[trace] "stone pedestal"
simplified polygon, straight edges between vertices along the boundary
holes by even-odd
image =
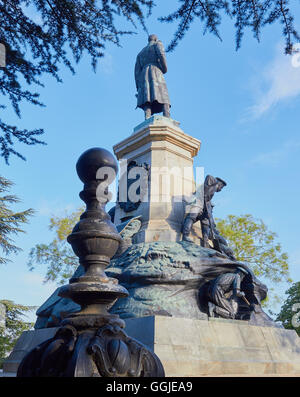
[[[3,372],[5,377],[16,376],[17,370],[20,363],[24,356],[35,347],[46,340],[52,338],[55,334],[57,328],[45,328],[32,331],[26,331],[22,333],[9,357],[5,361],[3,367]]]
[[[249,325],[247,321],[217,319],[199,320],[157,316],[126,320],[126,331],[132,336],[138,339],[152,349],[161,359],[167,376],[191,377],[200,376],[278,376],[283,375],[300,376],[300,339],[295,331],[281,328]]]
[[[120,162],[121,173],[126,168],[126,164],[133,160],[139,165],[146,163],[150,167],[148,191],[143,198],[143,200],[136,210],[127,213],[118,205],[116,206],[115,219],[115,224],[120,224],[125,217],[142,215],[142,228],[134,238],[134,243],[160,241],[181,241],[181,228],[185,213],[185,200],[189,200],[195,191],[195,186],[193,166],[193,159],[197,154],[200,148],[201,142],[183,132],[176,121],[162,116],[153,116],[135,128],[133,134],[113,147],[114,152]],[[200,223],[194,225],[193,237],[195,242],[199,244],[201,233]]]
[[[167,376],[189,377],[204,376],[300,376],[300,339],[295,331],[272,327],[265,327],[250,325],[245,321],[216,319],[198,320],[159,316],[150,316],[126,320],[126,331],[128,335],[137,339],[157,354],[163,364]],[[38,330],[24,332],[4,366],[4,376],[14,376],[19,364],[25,353],[40,343],[54,335],[56,328]]]

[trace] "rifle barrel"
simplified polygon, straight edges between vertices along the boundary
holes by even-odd
[[[250,303],[245,296],[242,296],[243,300],[250,306]]]

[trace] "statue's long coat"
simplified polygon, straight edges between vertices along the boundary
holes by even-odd
[[[144,109],[145,104],[150,104],[154,112],[157,113],[162,112],[162,104],[170,104],[168,92],[163,74],[167,73],[167,66],[165,52],[162,44],[159,40],[159,42],[151,43],[144,48],[137,56],[135,67],[135,80],[138,93],[137,98],[137,107]]]

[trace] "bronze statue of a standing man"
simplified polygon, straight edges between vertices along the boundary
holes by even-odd
[[[143,109],[145,113],[145,119],[150,118],[153,114],[163,112],[164,117],[170,117],[170,104],[168,92],[165,80],[163,74],[167,73],[167,63],[163,43],[153,34],[148,37],[148,45],[141,50],[136,59],[135,70],[135,79],[137,91],[137,106]]]

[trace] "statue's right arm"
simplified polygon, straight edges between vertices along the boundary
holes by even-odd
[[[241,292],[241,279],[239,275],[237,273],[236,276],[234,280],[233,287],[233,291],[236,296],[239,297],[245,296],[245,294],[242,290]]]
[[[139,82],[139,77],[141,70],[140,65],[138,57],[135,64],[135,78],[136,88],[138,92]]]
[[[159,61],[161,68],[161,70],[164,74],[167,73],[167,64],[166,57],[163,45],[159,40],[156,46],[156,52],[158,56]]]

